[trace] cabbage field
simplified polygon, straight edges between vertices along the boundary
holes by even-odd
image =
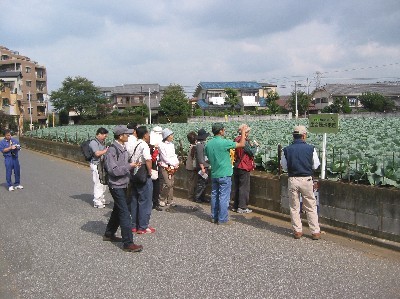
[[[400,118],[365,117],[367,118],[357,117],[359,118],[340,118],[339,134],[328,134],[327,145],[327,163],[326,168],[327,178],[336,180],[349,181],[357,183],[400,187]],[[283,147],[291,143],[293,126],[300,124],[308,126],[308,119],[288,120],[254,121],[247,124],[252,128],[250,138],[259,142],[260,148],[256,158],[257,164],[267,171],[275,173],[278,171],[278,143]],[[41,129],[26,133],[30,137],[44,138],[55,141],[77,144],[94,137],[96,131],[99,126],[66,126],[60,127]],[[211,133],[211,122],[181,124],[172,123],[161,127],[167,127],[173,130],[175,134],[175,142],[178,152],[181,156],[185,155],[189,146],[186,136],[188,132],[203,128]],[[322,134],[309,133],[306,141],[316,146],[320,153],[322,146]],[[237,134],[238,122],[230,122],[226,124],[226,138],[234,138]],[[109,134],[107,142],[112,142],[112,134]],[[114,126],[105,126],[111,133]]]

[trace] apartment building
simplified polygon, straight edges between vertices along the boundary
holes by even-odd
[[[48,108],[47,81],[47,74],[46,67],[38,64],[38,62],[32,60],[28,57],[21,55],[16,51],[10,50],[4,46],[0,46],[0,80],[2,80],[4,86],[10,90],[10,94],[16,100],[12,101],[3,97],[0,109],[11,115],[18,115],[17,111],[21,112],[25,121],[37,122],[42,125],[46,124]],[[17,110],[14,105],[18,106]],[[15,112],[16,114],[11,114]]]

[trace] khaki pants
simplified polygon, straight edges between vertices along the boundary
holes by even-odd
[[[160,196],[162,201],[163,201],[167,204],[173,202],[173,195],[174,179],[174,175],[170,176],[172,177],[170,179],[168,173],[164,168],[161,168],[161,171],[163,179],[163,184],[162,184]]]
[[[313,190],[313,180],[311,176],[309,177],[289,177],[288,183],[289,197],[289,202],[291,219],[292,227],[295,232],[302,232],[302,224],[300,214],[300,206],[299,191],[302,195],[303,203],[303,208],[306,212],[308,223],[312,234],[321,232],[319,227],[317,210],[316,201]]]

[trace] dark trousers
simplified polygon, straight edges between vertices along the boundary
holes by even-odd
[[[132,227],[139,230],[143,230],[147,229],[149,224],[152,208],[153,183],[149,176],[145,184],[138,184],[132,183],[132,202],[131,207]]]
[[[197,181],[195,195],[195,201],[198,202],[205,202],[205,193],[208,181],[208,177],[207,179],[204,179],[201,175],[197,174]],[[208,170],[205,172],[208,173]]]
[[[114,204],[110,219],[107,225],[105,233],[106,236],[111,236],[115,234],[119,226],[121,227],[121,235],[124,246],[128,246],[129,244],[133,243],[133,237],[131,229],[130,204],[130,199],[127,199],[126,194],[126,188],[109,188],[111,194],[114,200]]]
[[[19,185],[20,183],[20,166],[19,162],[18,157],[13,156],[9,155],[11,156],[5,156],[5,160],[6,176],[7,186],[9,187],[13,186],[12,179],[12,172],[14,169],[15,181],[15,186]]]
[[[153,192],[152,196],[153,208],[159,206],[160,190],[160,179],[155,179],[157,180],[152,180],[153,186]]]
[[[240,208],[242,209],[246,209],[249,202],[250,182],[250,172],[242,169],[234,168],[234,204],[233,208],[236,209]]]

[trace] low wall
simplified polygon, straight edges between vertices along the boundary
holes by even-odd
[[[325,180],[320,180],[319,185],[320,215],[320,222],[325,224],[393,241],[400,242],[400,190],[398,189],[350,184]],[[253,171],[251,179],[250,206],[289,215],[288,179],[285,174],[280,177],[257,171]],[[74,145],[26,137],[20,137],[20,142],[23,147],[43,152],[79,163],[86,163],[78,146]],[[186,170],[182,166],[175,175],[175,189],[177,194],[185,198],[187,194],[188,178]],[[210,185],[205,192],[210,197]]]

